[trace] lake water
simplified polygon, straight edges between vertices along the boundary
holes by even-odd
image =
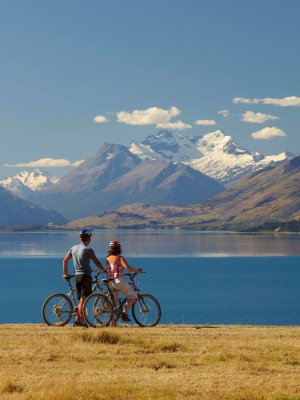
[[[96,231],[93,237],[93,246],[100,260],[104,261],[107,245],[111,239],[118,239],[123,245],[124,254],[129,262],[136,267],[142,267],[146,273],[140,276],[140,286],[143,292],[155,295],[162,305],[162,323],[209,324],[300,325],[300,235],[238,235],[234,234],[169,231]],[[44,298],[55,292],[64,292],[68,289],[66,283],[60,279],[62,270],[62,258],[69,248],[79,240],[76,232],[51,232],[7,233],[1,232],[0,237],[0,263],[1,283],[0,298],[1,304],[0,323],[42,323],[41,309]]]

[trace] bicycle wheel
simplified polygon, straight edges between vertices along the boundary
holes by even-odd
[[[160,305],[156,298],[149,294],[142,294],[134,304],[132,308],[132,313],[133,317],[137,324],[143,327],[152,327],[158,324],[160,320],[161,316],[161,310]]]
[[[67,324],[70,320],[72,316],[73,308],[72,304],[70,300],[66,295],[57,293],[50,296],[46,299],[42,307],[42,315],[44,320],[47,325],[52,326],[63,326]]]
[[[110,322],[113,317],[113,307],[109,300],[103,295],[99,294],[92,294],[87,297],[84,303],[84,313],[85,319],[88,324],[93,327],[104,326],[108,326]]]

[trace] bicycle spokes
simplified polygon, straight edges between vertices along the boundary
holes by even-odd
[[[62,294],[55,294],[48,297],[43,305],[42,312],[44,321],[49,325],[58,326],[62,326],[68,323],[72,316],[73,308],[70,299],[66,296]]]
[[[134,319],[140,326],[147,327],[155,326],[159,322],[161,315],[161,311],[160,306],[157,300],[154,296],[147,294],[143,294],[139,296],[137,303],[133,304],[132,313]]]

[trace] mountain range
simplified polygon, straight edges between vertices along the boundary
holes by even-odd
[[[148,204],[163,205],[184,205],[197,202],[217,194],[225,190],[221,184],[188,166],[178,163],[145,159],[141,159],[128,150],[125,146],[114,144],[105,144],[97,153],[60,179],[58,183],[33,194],[30,199],[36,203],[49,208],[54,209],[70,219],[96,214],[115,209],[123,205],[138,202],[144,202]]]
[[[140,143],[133,141],[128,149],[142,159],[162,160],[172,162],[180,162],[185,164],[226,185],[230,185],[245,176],[266,167],[279,165],[295,156],[287,152],[283,152],[277,155],[266,156],[259,152],[251,152],[235,143],[231,136],[226,135],[220,130],[200,136],[189,137],[175,131],[165,130],[161,130],[155,135],[151,135],[147,137]]]
[[[23,171],[15,176],[0,180],[1,185],[15,195],[31,202],[27,204],[16,202],[17,197],[13,196],[12,204],[22,209],[33,210],[35,204],[39,205],[38,209],[51,214],[45,208],[56,210],[53,214],[41,217],[40,226],[45,221],[57,223],[64,220],[61,214],[69,220],[103,214],[99,221],[108,227],[113,221],[118,226],[214,226],[262,222],[279,218],[285,220],[296,217],[299,204],[297,198],[299,185],[298,158],[287,152],[267,157],[261,153],[251,152],[235,143],[233,139],[220,131],[212,132],[202,136],[188,137],[181,133],[168,130],[161,130],[155,135],[150,135],[140,143],[132,142],[128,148],[118,144],[104,144],[97,153],[79,165],[60,179],[44,171],[37,169],[31,172]],[[9,201],[3,201],[0,217],[12,215],[8,208]],[[15,219],[6,217],[5,224],[15,225]],[[9,194],[3,189],[0,194],[3,198]],[[286,174],[290,170],[289,178]]]
[[[125,205],[116,211],[104,214],[100,216],[74,221],[67,226],[71,227],[78,227],[86,225],[92,226],[128,228],[155,227],[174,227],[202,229],[215,229],[250,228],[262,224],[267,221],[300,221],[300,155],[280,166],[268,168],[257,172],[243,179],[223,193],[194,205],[185,207],[151,206],[140,204]]]

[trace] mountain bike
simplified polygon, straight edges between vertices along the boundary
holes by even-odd
[[[86,322],[92,327],[107,326],[117,321],[121,314],[124,306],[127,300],[126,298],[119,299],[119,304],[115,304],[113,293],[115,291],[111,289],[109,285],[110,281],[109,279],[102,279],[101,283],[106,286],[106,291],[102,293],[94,293],[87,297],[84,303],[84,313]],[[134,280],[137,274],[138,273],[126,273],[124,275],[129,277],[129,283],[135,291],[138,300],[132,305],[132,316],[137,324],[142,327],[153,327],[159,323],[161,316],[161,308],[157,299],[152,294],[142,294],[140,289],[136,285]]]
[[[67,294],[57,293],[50,295],[45,301],[42,307],[42,313],[43,319],[47,325],[52,326],[64,326],[70,321],[73,316],[76,316],[78,303],[76,293],[76,288],[71,285],[71,280],[76,275],[70,275],[67,277],[64,276],[61,278],[68,282],[69,290]],[[92,269],[95,274],[92,283],[92,293],[98,292],[99,293],[106,294],[105,287],[100,281],[99,283],[99,277],[102,273],[101,271]]]

